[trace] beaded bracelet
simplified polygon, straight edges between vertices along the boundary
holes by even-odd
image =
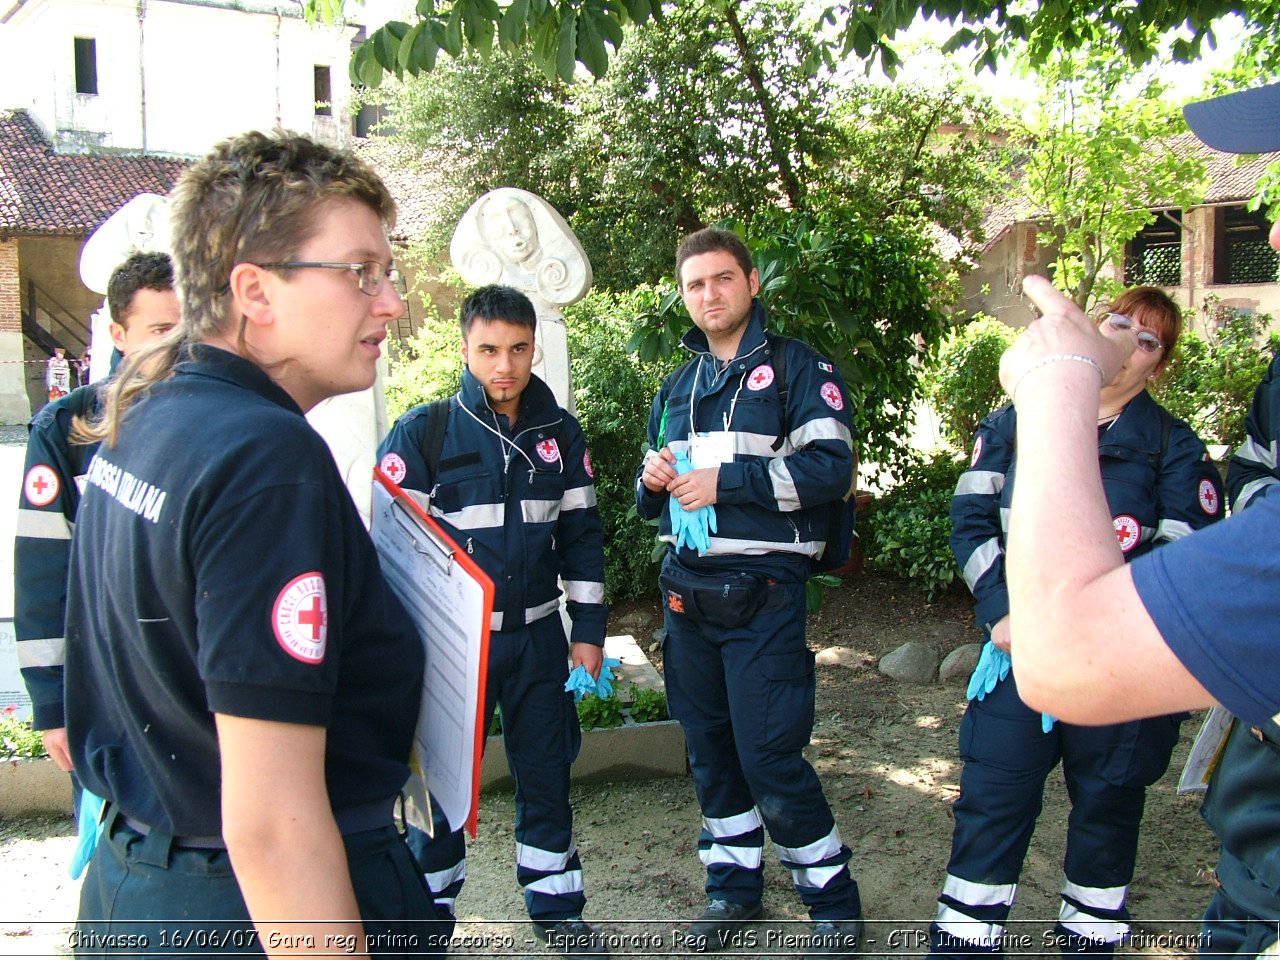
[[[1106,384],[1103,370],[1098,361],[1091,357],[1081,354],[1064,352],[1049,355],[1042,358],[1027,368],[1014,386],[1010,394],[1016,402],[1016,392],[1028,375],[1036,370],[1061,361],[1072,361],[1086,364],[1094,368],[1100,377],[1100,385]]]

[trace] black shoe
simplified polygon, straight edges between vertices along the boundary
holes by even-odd
[[[851,920],[830,920],[814,922],[807,941],[808,945],[804,956],[805,960],[852,960],[860,956],[858,949],[863,930],[863,922],[860,918]]]
[[[686,945],[699,952],[722,950],[734,945],[735,936],[744,923],[760,918],[763,913],[762,903],[742,904],[717,899],[711,901],[708,907],[699,918],[691,923],[686,932]]]
[[[578,955],[608,955],[609,951],[603,937],[578,916],[547,923],[533,922],[534,931],[547,946],[558,951],[565,956]]]

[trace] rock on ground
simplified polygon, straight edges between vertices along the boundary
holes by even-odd
[[[939,658],[936,649],[931,645],[915,641],[909,641],[895,649],[881,659],[879,666],[880,672],[894,679],[905,682],[924,683],[932,682],[937,675]]]

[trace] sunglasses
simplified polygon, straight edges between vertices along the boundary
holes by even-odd
[[[1164,349],[1164,345],[1154,333],[1144,329],[1137,329],[1136,334],[1138,348],[1147,353],[1155,353]],[[1136,325],[1130,317],[1115,313],[1108,313],[1103,321],[1112,329],[1118,331],[1134,330]]]

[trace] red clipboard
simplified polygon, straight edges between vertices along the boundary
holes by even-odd
[[[484,597],[478,645],[479,662],[474,742],[472,746],[470,806],[465,825],[473,840],[477,834],[481,769],[486,736],[484,709],[485,705],[491,617],[494,605],[495,591],[493,581],[432,517],[418,503],[376,466],[373,477],[390,495],[393,506],[428,534],[433,548],[438,551],[451,576],[460,573],[478,585]],[[395,576],[387,576],[388,584],[399,593]],[[433,638],[428,635],[423,638],[430,653]]]

